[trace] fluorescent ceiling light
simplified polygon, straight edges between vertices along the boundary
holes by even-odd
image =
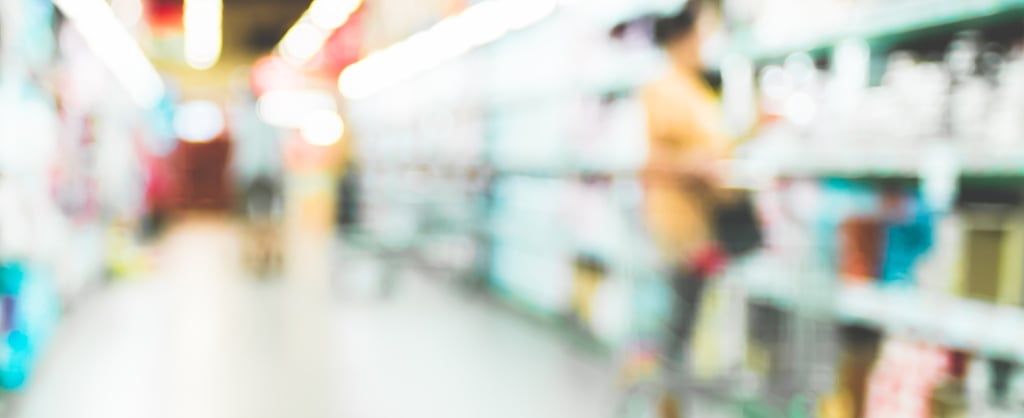
[[[344,134],[345,130],[345,126],[343,120],[336,112],[323,110],[312,114],[307,117],[300,129],[300,133],[303,139],[308,143],[317,146],[330,146],[339,142]]]
[[[288,61],[296,65],[302,65],[309,61],[324,45],[333,32],[345,24],[351,16],[362,5],[362,0],[314,0],[308,9],[284,36],[278,46],[279,53]]]
[[[349,18],[362,4],[362,0],[315,0],[311,5],[307,14],[311,22],[318,27],[328,30],[334,30],[339,28],[347,22]]]
[[[176,135],[186,142],[199,143],[209,142],[215,139],[225,131],[225,117],[219,106],[211,102],[205,101],[195,101],[180,105],[175,115],[173,124]]]
[[[143,6],[141,0],[111,0],[110,5],[115,14],[124,24],[130,28],[135,26],[141,21],[143,14]]]
[[[273,90],[260,97],[257,104],[260,118],[269,125],[282,128],[300,128],[306,123],[309,116],[322,111],[337,112],[337,105],[334,97],[326,92],[318,90]]]
[[[497,40],[509,32],[521,29],[540,21],[552,13],[558,7],[558,0],[490,0],[473,6],[461,13],[443,20],[432,27],[390,47],[375,53],[345,69],[339,78],[339,88],[344,96],[351,99],[367,97],[459,56],[475,48]]]
[[[223,5],[222,0],[184,0],[183,16],[185,55],[186,61],[189,66],[196,69],[203,70],[213,67],[219,60],[222,51],[223,15]]]
[[[283,57],[289,62],[299,65],[303,64],[316,54],[325,42],[327,33],[314,25],[305,22],[301,22],[293,27],[282,40],[280,48]]]
[[[163,82],[160,76],[144,54],[137,43],[118,20],[106,2],[102,0],[53,0],[55,4],[81,34],[89,47],[97,57],[113,74],[118,81],[127,91],[135,102],[143,107],[152,107],[162,98],[165,92]]]

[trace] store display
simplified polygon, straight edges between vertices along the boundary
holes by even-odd
[[[848,282],[835,287],[841,302],[839,308],[822,311],[837,314],[839,321],[865,323],[889,333],[912,336],[939,347],[967,348],[975,356],[998,352],[1005,329],[984,333],[965,332],[969,324],[986,315],[1008,321],[1021,315],[1019,309],[998,309],[994,304],[1019,305],[1019,261],[1016,186],[1020,170],[1018,144],[1021,123],[1006,116],[1021,109],[1019,90],[1005,88],[1019,84],[1020,72],[1009,70],[1019,64],[1022,33],[1009,22],[1020,16],[1022,4],[1013,1],[984,3],[931,1],[871,2],[778,2],[769,7],[756,2],[728,1],[725,5],[727,20],[740,29],[732,39],[737,54],[754,59],[759,72],[761,124],[758,138],[745,148],[745,153],[786,177],[822,182],[821,204],[810,205],[793,194],[770,188],[762,192],[761,206],[767,223],[770,263],[778,269],[750,282],[755,293],[776,305],[799,310],[812,306],[784,285],[764,286],[769,277],[800,273],[799,263],[787,262],[785,248],[811,246],[834,266],[836,279]],[[956,377],[942,380],[933,416],[964,416],[966,409],[994,414],[993,399],[964,400]],[[923,390],[913,394],[918,406],[896,407],[876,416],[932,416],[921,404],[931,402]],[[850,397],[837,393],[821,405],[828,416],[853,416]],[[1002,198],[954,207],[955,196],[981,193]],[[815,208],[812,216],[796,217],[786,205]],[[999,363],[999,394],[1003,391],[1010,365]],[[991,178],[1003,179],[980,184],[957,180]],[[888,298],[880,288],[901,288]],[[809,21],[808,25],[785,25],[792,19]],[[986,302],[982,304],[956,298],[955,294]],[[787,219],[795,225],[785,233]],[[917,352],[907,358],[925,358]]]
[[[1023,35],[1010,21],[1024,15],[1024,5],[1015,0],[968,2],[934,0],[764,1],[727,0],[722,4],[725,26],[710,60],[722,81],[724,112],[735,135],[755,137],[738,148],[736,165],[756,174],[759,188],[751,200],[763,227],[765,249],[726,274],[728,286],[709,299],[693,355],[703,378],[743,369],[758,376],[763,386],[749,392],[789,400],[801,394],[831,417],[950,415],[976,408],[948,352],[959,351],[986,361],[996,352],[1021,362],[1024,352],[1000,332],[976,327],[988,315],[1011,325],[1020,318],[1024,282],[1018,201],[1000,210],[963,204],[963,196],[982,186],[960,180],[993,180],[994,188],[1015,190],[1020,179],[1024,123],[1016,116],[1024,105]],[[367,221],[406,238],[422,236],[437,219],[471,219],[436,216],[443,209],[477,207],[483,230],[481,262],[493,292],[543,318],[566,319],[613,348],[639,338],[649,343],[667,309],[665,287],[652,284],[666,274],[657,262],[641,212],[643,184],[638,172],[646,157],[646,124],[637,93],[665,62],[649,40],[649,16],[608,25],[584,18],[585,4],[570,4],[536,24],[458,56],[392,88],[352,102],[349,110],[363,175]],[[468,180],[456,174],[449,188],[436,185],[431,174],[448,170],[465,174],[465,166],[482,167],[489,172],[481,195],[464,194]],[[1013,396],[1012,367],[994,366],[990,403],[1005,403]],[[837,326],[864,328],[844,341],[828,329]],[[744,321],[750,332],[740,337],[725,331]],[[753,311],[742,322],[723,305]],[[746,365],[738,366],[732,350],[748,352]]]
[[[19,390],[29,382],[63,310],[78,303],[89,288],[106,278],[109,259],[105,240],[108,227],[131,229],[144,214],[144,163],[136,147],[139,139],[152,137],[147,117],[118,86],[118,80],[100,63],[110,55],[98,56],[89,47],[80,27],[72,30],[67,13],[57,13],[53,2],[40,0],[9,0],[0,2],[0,74],[0,104],[6,109],[0,117],[0,291],[2,295],[2,328],[0,332],[0,386],[7,390]],[[131,251],[134,245],[117,248],[119,256]]]

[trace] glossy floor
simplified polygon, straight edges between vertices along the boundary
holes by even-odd
[[[191,221],[174,229],[163,243],[158,267],[152,276],[114,284],[97,291],[67,315],[27,391],[18,398],[11,413],[18,418],[74,417],[79,418],[254,418],[303,417],[404,418],[420,416],[454,418],[587,418],[608,416],[616,385],[608,360],[576,347],[551,331],[442,280],[406,272],[393,299],[377,299],[371,272],[380,265],[363,257],[349,256],[324,234],[292,234],[287,247],[288,260],[282,279],[263,282],[246,273],[241,264],[242,240],[238,230],[222,220]]]

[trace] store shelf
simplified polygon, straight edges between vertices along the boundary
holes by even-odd
[[[749,30],[739,33],[733,38],[731,51],[758,60],[765,60],[782,58],[792,53],[826,49],[842,41],[850,39],[860,39],[871,43],[911,37],[922,32],[947,27],[952,30],[970,27],[994,18],[1024,16],[1024,0],[903,0],[872,2],[876,5],[862,11],[845,14],[845,21],[835,22],[818,31],[795,31],[771,42]],[[798,24],[793,27],[807,26]]]
[[[841,321],[861,323],[883,329],[888,333],[931,342],[947,347],[960,349],[993,357],[1004,357],[1024,361],[1024,334],[1019,332],[1024,326],[1024,309],[945,295],[926,293],[916,289],[884,288],[867,285],[856,286],[844,285],[839,293],[837,314]]]
[[[802,150],[795,152],[755,158],[771,165],[775,174],[786,177],[830,177],[853,178],[919,178],[927,166],[929,155],[923,148],[912,150],[885,149],[887,147],[871,147],[871,149],[846,149],[838,148],[827,151]],[[1024,177],[1024,153],[1019,149],[1000,150],[989,147],[977,147],[970,149],[964,147],[955,152],[958,159],[956,163],[961,177],[989,178]]]
[[[888,334],[979,354],[984,356],[1024,361],[1024,321],[1024,307],[1001,305],[944,294],[932,293],[915,288],[864,284],[851,284],[838,280],[828,284],[833,289],[827,294],[809,293],[805,286],[799,288],[794,281],[769,280],[768,274],[758,274],[744,281],[745,287],[753,299],[791,310],[796,309],[834,316],[839,323],[862,325],[881,330]]]

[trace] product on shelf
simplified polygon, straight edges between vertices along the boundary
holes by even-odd
[[[954,385],[948,385],[948,376],[955,375],[950,364],[950,356],[946,350],[925,344],[894,340],[887,340],[884,344],[868,381],[864,416],[869,418],[882,417],[930,418],[959,407],[959,401],[953,398],[956,394]],[[949,393],[946,398],[933,402],[932,396],[935,391]]]
[[[953,293],[958,273],[960,254],[963,247],[963,228],[959,216],[955,214],[949,214],[938,220],[935,228],[934,241],[931,251],[924,255],[914,274],[921,290],[934,294],[944,295]]]
[[[982,210],[965,210],[960,216],[964,224],[961,273],[958,282],[959,293],[967,297],[995,303],[1020,304],[1023,295],[1022,284],[1024,280],[1024,266],[1019,264],[1020,254],[1024,254],[1024,213],[1015,209]]]
[[[879,277],[882,283],[893,284],[916,285],[918,277],[915,276],[916,269],[925,254],[929,253],[933,246],[934,227],[931,215],[917,196],[888,192],[884,200],[891,206],[882,210],[886,212],[882,264]]]
[[[854,281],[872,281],[877,278],[880,269],[884,248],[882,244],[883,226],[880,220],[874,219],[852,218],[843,222],[840,226],[840,241],[839,268],[842,275]]]

